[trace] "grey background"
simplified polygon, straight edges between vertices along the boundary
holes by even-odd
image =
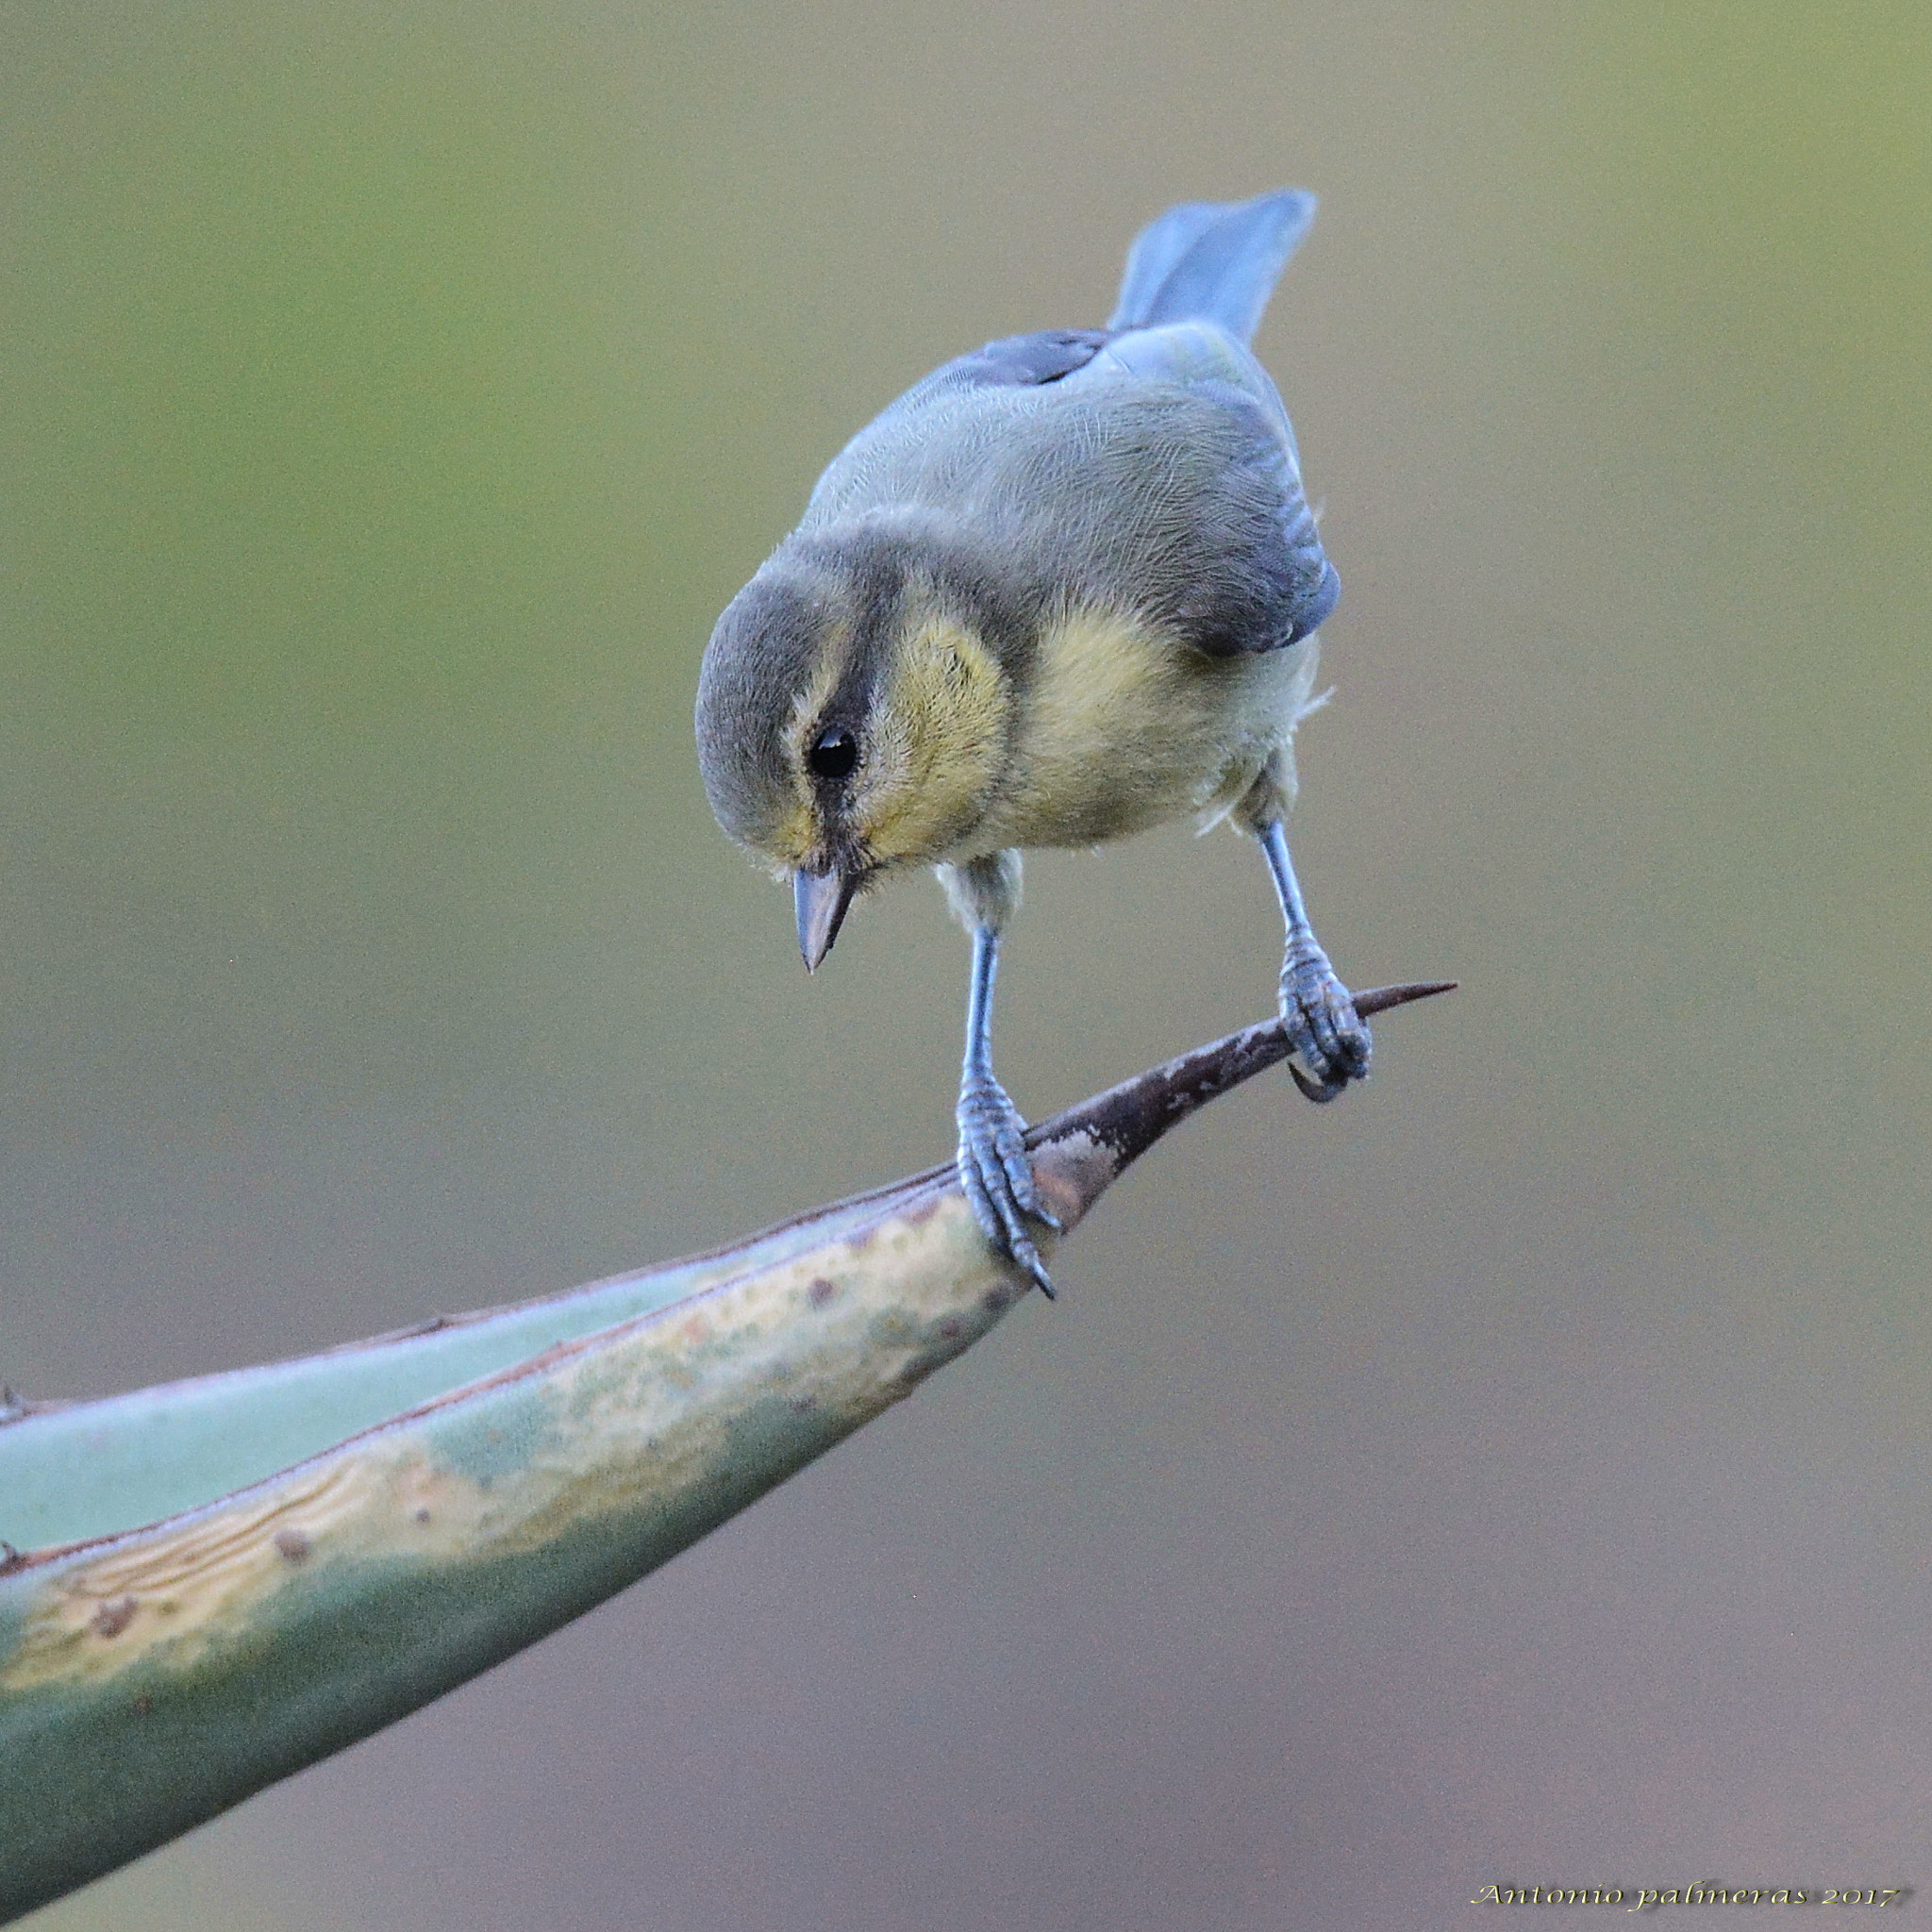
[[[61,2],[0,18],[0,1373],[31,1394],[76,1396],[315,1346],[702,1246],[945,1155],[966,953],[928,886],[865,904],[815,983],[800,972],[786,903],[715,832],[694,774],[689,704],[708,627],[847,433],[938,359],[1004,332],[1103,319],[1133,228],[1170,201],[1312,185],[1324,209],[1264,327],[1347,593],[1324,640],[1337,702],[1307,729],[1295,846],[1320,931],[1353,982],[1454,974],[1454,1000],[1383,1021],[1373,1085],[1319,1113],[1274,1077],[1219,1105],[1136,1172],[1063,1256],[1060,1305],[1029,1304],[948,1374],[655,1578],[506,1668],[35,1922],[42,1926],[397,1932],[1439,1926],[1487,1883],[1910,1885],[1927,1875],[1926,970],[1929,29],[1918,6],[1359,5],[202,5]],[[1002,1072],[1039,1113],[1271,1008],[1278,937],[1253,849],[1180,831],[1034,865],[1003,983]]]

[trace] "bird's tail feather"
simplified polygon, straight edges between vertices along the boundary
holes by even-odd
[[[1316,197],[1304,190],[1281,190],[1241,204],[1184,204],[1170,209],[1141,231],[1130,251],[1116,309],[1108,327],[1117,330],[1198,320],[1213,321],[1245,344],[1252,338],[1277,279],[1314,220]]]

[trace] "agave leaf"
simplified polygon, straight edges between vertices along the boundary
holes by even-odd
[[[0,1921],[17,1916],[162,1843],[268,1784],[420,1707],[643,1575],[878,1413],[985,1333],[1027,1288],[981,1239],[948,1168],[820,1210],[711,1256],[306,1359],[59,1409],[23,1406],[0,1432],[0,1512],[38,1547],[0,1549]],[[1071,1229],[1130,1160],[1205,1101],[1286,1054],[1279,1024],[1227,1037],[1045,1123],[1031,1135],[1040,1184]],[[1430,986],[1359,995],[1366,1013],[1438,990]]]
[[[99,1538],[173,1515],[257,1480],[443,1392],[527,1360],[544,1350],[678,1302],[730,1275],[778,1263],[859,1222],[890,1188],[811,1212],[714,1253],[625,1274],[519,1304],[450,1316],[318,1354],[156,1386],[86,1403],[0,1406],[0,1541],[22,1551]]]

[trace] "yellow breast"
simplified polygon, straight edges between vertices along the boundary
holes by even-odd
[[[1010,762],[993,809],[974,836],[983,846],[1081,846],[1109,841],[1174,819],[1224,809],[1245,791],[1274,750],[1287,744],[1312,674],[1312,650],[1302,644],[1285,651],[1211,658],[1194,651],[1133,613],[1085,607],[1056,620],[1041,635],[1033,686],[1018,708]]]

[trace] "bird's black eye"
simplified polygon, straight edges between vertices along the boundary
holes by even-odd
[[[810,747],[807,761],[812,773],[821,777],[840,779],[849,775],[856,767],[858,758],[858,746],[856,737],[848,730],[836,729],[824,732]]]

